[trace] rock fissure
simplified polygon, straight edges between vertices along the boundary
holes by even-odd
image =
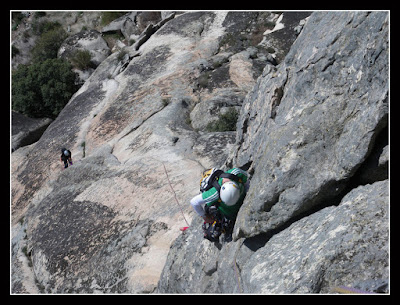
[[[249,168],[252,172],[249,191],[236,219],[232,240],[217,247],[201,241],[200,229],[193,229],[173,244],[158,286],[158,291],[232,293],[330,293],[335,285],[346,285],[352,287],[367,287],[366,291],[375,291],[378,283],[387,282],[388,266],[387,260],[388,136],[387,37],[386,14],[343,13],[312,13],[285,59],[273,69],[267,66],[250,93],[245,98],[237,126],[236,143],[225,163],[226,167],[253,162]],[[202,252],[203,264],[212,264],[217,259],[219,268],[210,276],[206,276],[199,269],[181,266],[192,266],[190,257],[198,257]],[[373,44],[377,52],[368,57],[364,54]],[[369,59],[380,53],[372,66]],[[197,290],[202,282],[208,289]],[[197,278],[193,285],[186,282],[192,278]],[[236,270],[240,281],[238,285],[235,274]],[[191,226],[199,225],[194,220]],[[364,40],[357,37],[369,37]]]

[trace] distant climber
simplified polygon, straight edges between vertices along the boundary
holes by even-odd
[[[73,165],[72,159],[72,155],[71,151],[65,148],[62,148],[61,151],[61,161],[65,162],[64,163],[64,168],[67,168],[68,166],[68,162],[71,165]]]
[[[204,231],[204,237],[212,241],[218,241],[221,233],[230,234],[232,230],[238,212],[242,204],[249,186],[248,181],[248,176],[246,172],[238,168],[231,169],[225,172],[214,167],[203,172],[200,182],[200,194],[192,198],[190,202],[196,213],[204,219],[203,229]]]

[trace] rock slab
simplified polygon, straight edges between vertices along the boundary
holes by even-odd
[[[388,12],[314,12],[307,20],[300,34],[283,61],[277,66],[267,65],[243,103],[237,127],[236,141],[226,162],[226,167],[245,165],[251,175],[250,188],[236,220],[232,241],[222,238],[215,244],[201,238],[201,220],[195,219],[185,235],[178,237],[172,246],[158,285],[158,292],[165,293],[332,293],[337,285],[361,289],[367,292],[388,292],[389,261],[388,212],[389,207],[387,162],[388,136]]]

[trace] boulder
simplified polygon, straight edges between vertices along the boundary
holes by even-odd
[[[370,281],[369,285],[361,286],[365,292],[375,292],[377,287],[373,285],[376,281],[385,282],[388,288],[388,240],[389,236],[388,227],[388,180],[362,186],[354,189],[346,195],[338,206],[327,207],[294,223],[285,230],[271,237],[268,241],[268,245],[261,248],[246,262],[241,266],[243,281],[243,291],[250,293],[329,293],[334,292],[334,288],[342,286],[359,288],[362,283]]]
[[[90,62],[85,68],[75,67],[74,71],[77,72],[82,83],[87,80],[97,66],[111,54],[111,51],[107,43],[103,38],[101,33],[97,31],[92,29],[93,30],[84,30],[78,33],[68,37],[62,44],[58,52],[58,57],[68,59],[70,62],[75,57],[78,51],[88,51],[91,57]]]
[[[67,38],[63,43],[60,48],[58,52],[58,57],[64,58],[64,57],[68,58],[74,55],[77,50],[85,50],[89,51],[92,57],[91,60],[96,67],[105,59],[111,54],[110,50],[106,42],[102,37],[101,33],[95,30],[84,30]]]
[[[139,13],[135,11],[126,14],[114,20],[100,30],[101,33],[120,33],[128,40],[130,39],[132,35],[139,35],[141,31],[137,28],[136,22],[136,18],[138,14]]]

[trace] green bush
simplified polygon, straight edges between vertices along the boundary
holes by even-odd
[[[91,61],[91,55],[89,51],[87,50],[77,50],[70,59],[70,60],[75,68],[79,68],[77,69],[83,70],[87,69],[93,66],[92,62]]]
[[[67,33],[60,27],[55,27],[43,33],[37,41],[32,51],[32,55],[33,61],[44,61],[50,59],[57,58],[57,53],[62,43],[67,37]]]
[[[62,59],[49,59],[42,62],[37,62],[28,66],[24,65],[19,65],[17,69],[12,75],[12,109],[18,112],[23,113],[31,117],[44,117],[55,118],[67,103],[73,94],[77,91],[78,87],[75,83],[77,75],[71,69],[71,64]]]
[[[232,107],[224,114],[219,115],[219,119],[216,121],[212,122],[207,125],[206,130],[210,132],[218,132],[231,131],[235,131],[236,129],[236,125],[239,115],[238,111],[236,109]]]
[[[57,21],[49,21],[45,20],[43,21],[36,17],[32,23],[32,30],[34,35],[40,36],[44,33],[54,30],[62,28],[61,24]]]
[[[24,18],[25,18],[24,14],[21,13],[23,12],[13,12],[11,13],[12,17],[12,29],[13,31],[16,30],[21,23]]]

